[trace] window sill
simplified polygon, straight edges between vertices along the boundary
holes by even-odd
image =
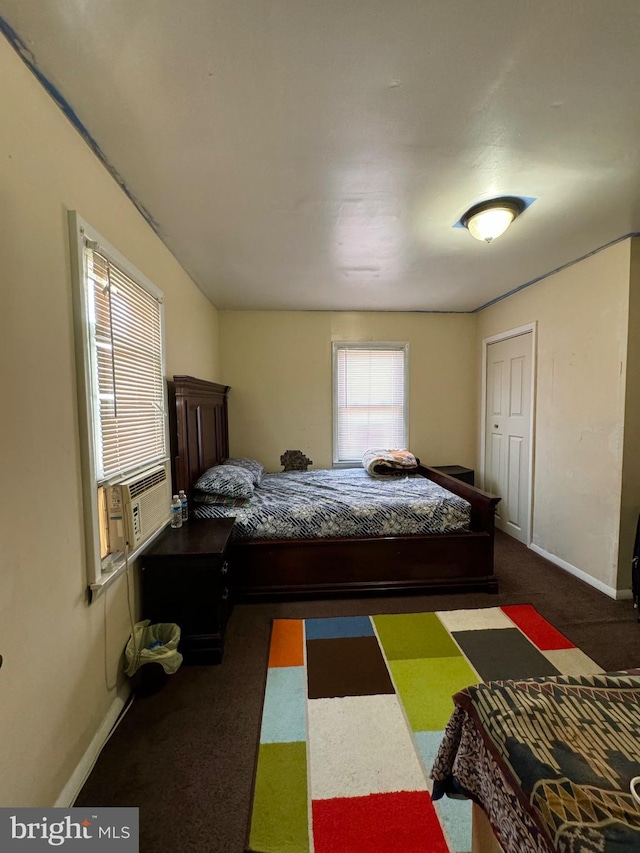
[[[134,560],[138,558],[149,545],[159,537],[169,524],[169,519],[167,523],[160,528],[128,555],[127,560],[123,555],[120,560],[115,561],[112,567],[109,571],[104,571],[99,579],[89,585],[89,603],[92,603],[101,596],[104,591],[119,577],[123,575],[126,569],[127,564],[131,564]]]

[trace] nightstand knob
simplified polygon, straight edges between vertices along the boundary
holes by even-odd
[[[227,574],[228,572],[229,566],[228,568],[228,564],[226,561],[222,564],[221,569],[221,573],[223,574]]]

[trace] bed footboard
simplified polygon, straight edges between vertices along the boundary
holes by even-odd
[[[493,539],[495,524],[495,508],[500,501],[500,497],[484,491],[433,468],[420,465],[417,470],[424,476],[466,500],[471,504],[471,518],[470,523],[471,531],[480,531],[489,533]]]

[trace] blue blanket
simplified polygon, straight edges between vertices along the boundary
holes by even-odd
[[[247,507],[232,507],[195,505],[193,515],[198,518],[235,517],[233,539],[310,539],[340,537],[372,537],[461,532],[469,530],[470,506],[468,502],[424,477],[410,476],[401,478],[373,479],[362,469],[284,472],[264,475]]]

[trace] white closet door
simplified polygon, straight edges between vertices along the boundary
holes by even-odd
[[[529,544],[530,494],[530,476],[532,351],[531,347],[532,332],[487,345],[486,405],[485,489],[501,496],[502,500],[497,508],[496,526],[525,544]]]

